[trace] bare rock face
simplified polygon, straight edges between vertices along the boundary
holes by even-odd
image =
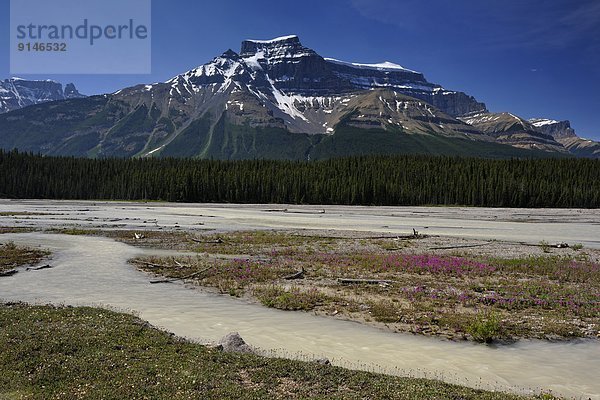
[[[250,347],[237,332],[231,332],[219,340],[218,345],[222,346],[223,351],[227,352],[248,353],[253,353],[253,351]]]
[[[49,80],[27,80],[16,78],[12,78],[0,81],[0,113],[3,113],[19,109],[28,106],[53,101],[86,97],[79,93],[72,83],[66,85],[64,89],[61,83]]]
[[[557,142],[552,136],[541,131],[530,122],[508,112],[502,113],[481,113],[459,118],[462,121],[474,127],[487,135],[494,138],[497,142],[525,149],[534,149],[564,153],[568,152],[561,143]]]
[[[538,118],[536,119],[530,119],[529,122],[539,131],[554,138],[558,142],[562,144],[571,153],[579,157],[592,158],[600,158],[600,143],[592,140],[584,139],[578,136],[568,120],[562,121]]]
[[[559,121],[548,119],[530,119],[529,122],[539,131],[545,134],[550,135],[556,139],[563,139],[577,137],[575,130],[571,126],[568,120],[563,121]]]
[[[306,96],[323,96],[342,95],[359,90],[367,90],[381,88],[389,89],[424,101],[436,107],[447,114],[454,116],[486,111],[486,106],[465,93],[447,90],[439,85],[428,82],[422,73],[408,69],[390,62],[375,64],[352,63],[329,58],[324,58],[311,49],[303,46],[298,37],[294,35],[268,40],[246,40],[242,42],[240,56],[248,64],[253,64],[269,76],[264,82],[270,81],[276,89]]]
[[[64,95],[65,99],[81,98],[86,97],[83,95],[78,91],[73,83],[67,83],[69,84],[65,85],[64,91]]]

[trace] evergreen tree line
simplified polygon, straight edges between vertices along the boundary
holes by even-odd
[[[496,160],[452,157],[416,156],[366,156],[310,162],[257,160],[239,161],[224,161],[168,158],[162,159],[85,159],[66,157],[47,157],[14,151],[0,151],[0,197],[5,198],[141,200],[155,200],[179,202],[212,202],[369,205],[457,205],[499,207],[549,207],[594,208],[600,206],[600,161],[585,159]]]

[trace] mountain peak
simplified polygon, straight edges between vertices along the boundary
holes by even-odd
[[[305,55],[317,55],[314,51],[303,46],[300,41],[299,37],[295,35],[289,35],[267,40],[245,40],[242,42],[240,54],[243,57],[251,57],[262,52],[268,58],[273,57],[277,58],[288,57],[297,57]]]
[[[221,58],[226,58],[236,60],[240,59],[239,58],[239,54],[232,50],[233,49],[228,49],[228,50],[224,52],[221,56]]]
[[[271,39],[266,40],[262,40],[248,39],[244,41],[249,42],[264,44],[269,44],[277,42],[295,42],[299,43],[299,37],[296,35],[286,35],[288,36],[283,36]]]
[[[562,121],[558,121],[553,119],[541,118],[533,118],[528,121],[539,131],[552,136],[556,139],[576,138],[577,136],[574,130],[570,125],[570,121],[566,120]]]
[[[65,85],[64,92],[64,96],[66,99],[79,98],[86,97],[80,93],[77,89],[73,83],[67,83],[69,84]]]

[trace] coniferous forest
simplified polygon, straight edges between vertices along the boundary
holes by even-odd
[[[246,161],[221,161],[167,158],[161,159],[87,159],[64,157],[47,157],[13,151],[0,151],[0,198],[17,198],[111,200],[150,200],[190,202],[271,203],[369,205],[456,205],[498,207],[548,207],[593,208],[600,206],[600,160],[574,159],[491,160],[487,159],[423,156],[368,156],[309,162],[256,160]]]

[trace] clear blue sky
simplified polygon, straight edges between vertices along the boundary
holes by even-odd
[[[247,38],[264,39],[290,34],[298,34],[302,42],[322,55],[350,61],[375,62],[387,60],[423,72],[428,79],[449,89],[462,90],[485,102],[491,111],[509,111],[524,117],[544,117],[570,120],[580,136],[600,139],[600,0],[334,0],[272,1],[228,0],[208,1],[186,0],[152,0],[152,75],[35,75],[22,77],[34,79],[47,78],[74,83],[85,94],[111,92],[132,84],[162,81],[206,62],[229,48],[239,51],[240,41]],[[0,71],[0,77],[9,77],[9,1],[0,0]]]

